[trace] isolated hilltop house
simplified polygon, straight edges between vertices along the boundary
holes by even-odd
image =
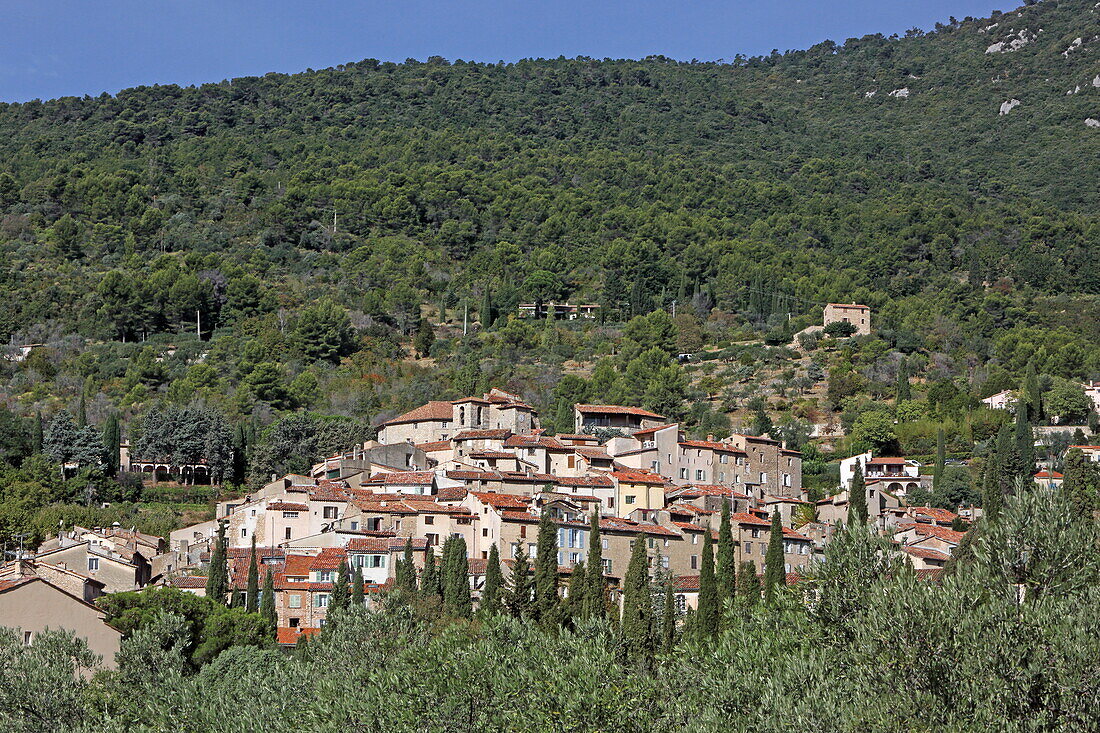
[[[869,307],[861,304],[844,304],[830,303],[825,306],[823,317],[823,326],[828,326],[833,323],[840,322],[847,322],[855,326],[855,335],[869,335],[871,331],[871,316]]]

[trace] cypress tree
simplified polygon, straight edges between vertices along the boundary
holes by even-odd
[[[911,398],[911,393],[907,361],[903,358],[898,365],[897,376],[896,399],[896,405],[904,401],[909,401]]]
[[[106,471],[109,476],[116,476],[120,470],[120,460],[121,430],[119,418],[117,413],[113,412],[106,418],[103,434],[103,442],[106,459]]]
[[[942,486],[942,477],[945,467],[945,437],[944,430],[941,426],[937,431],[937,436],[936,459],[933,477],[933,493],[936,493]]]
[[[676,614],[672,579],[670,577],[665,585],[662,614],[661,629],[661,648],[663,653],[669,654],[674,650],[676,638]]]
[[[588,539],[589,543],[587,555],[586,571],[587,575],[585,584],[583,613],[586,618],[605,618],[607,610],[602,555],[602,543],[599,513],[598,509],[591,513]]]
[[[983,512],[987,517],[992,518],[998,514],[1002,504],[1002,495],[998,481],[999,468],[997,464],[997,456],[995,450],[985,460],[980,476],[980,490]]]
[[[564,398],[559,398],[555,414],[555,431],[558,433],[571,433],[575,428],[573,406]]]
[[[718,588],[719,606],[734,597],[736,590],[736,560],[729,501],[723,501],[721,513],[721,522],[718,540],[716,558],[716,576]]]
[[[451,546],[444,548],[444,574],[443,581],[444,607],[451,615],[462,618],[470,617],[472,610],[472,604],[469,580],[469,570],[466,544],[464,538],[460,536],[453,536],[446,541]]]
[[[424,568],[421,573],[420,580],[420,593],[425,598],[435,598],[442,602],[442,589],[440,579],[440,571],[433,553],[428,552],[426,558]]]
[[[700,573],[700,585],[696,623],[698,633],[700,638],[711,638],[717,633],[720,619],[720,606],[719,591],[715,577],[712,534],[708,526],[704,536]]]
[[[514,560],[506,603],[509,611],[515,618],[526,618],[531,616],[531,600],[532,590],[529,563],[526,554],[521,548],[517,552]]]
[[[1015,471],[1016,477],[1031,478],[1034,472],[1034,438],[1029,417],[1029,410],[1021,405],[1017,412],[1015,426],[1015,436],[1017,459]],[[1014,493],[1015,481],[1013,481],[1012,493]]]
[[[234,437],[232,453],[231,476],[231,481],[236,484],[242,484],[245,480],[247,469],[247,456],[248,434],[246,426],[242,423],[237,425],[234,433]]]
[[[214,549],[211,553],[206,585],[206,596],[220,603],[225,604],[229,589],[227,559],[226,523],[223,519],[218,525],[218,531]]]
[[[646,537],[640,532],[635,541],[624,581],[622,619],[621,630],[630,654],[633,658],[644,661],[651,658],[654,648],[653,612],[646,558]]]
[[[777,588],[786,585],[786,573],[783,548],[783,529],[779,512],[777,510],[772,512],[770,535],[765,561],[764,581],[766,598],[770,601],[774,598]]]
[[[411,538],[407,538],[404,549],[402,559],[398,561],[395,570],[395,586],[400,589],[410,592],[415,592],[417,589],[417,584],[415,563],[413,557]],[[426,561],[432,559],[432,550],[429,546],[426,551]]]
[[[585,588],[587,580],[585,565],[583,561],[575,564],[572,569],[567,589],[567,595],[564,601],[564,616],[569,620],[574,622],[584,617],[585,595]]]
[[[255,536],[253,533],[248,570],[245,606],[247,612],[254,612],[258,611],[259,578],[256,551],[256,543]]]
[[[1027,364],[1019,395],[1018,405],[1026,405],[1028,409],[1028,417],[1041,418],[1042,407],[1041,390],[1036,370],[1034,359]]]
[[[32,448],[34,453],[42,453],[44,442],[44,430],[41,412],[35,412],[32,434]]]
[[[868,518],[868,513],[865,483],[861,466],[857,463],[852,481],[849,488],[848,523],[862,526],[866,525]]]
[[[487,616],[493,616],[499,614],[502,608],[502,578],[499,553],[495,542],[490,548],[486,571],[485,582],[478,611]]]
[[[349,600],[349,589],[350,577],[349,568],[346,559],[342,559],[338,568],[336,578],[333,586],[328,609],[330,613],[336,610],[343,610],[347,608]]]
[[[737,592],[738,598],[742,599],[747,603],[751,605],[755,604],[760,601],[761,595],[760,585],[755,565],[750,561],[744,561],[737,576]]]
[[[259,612],[263,618],[267,619],[273,631],[276,628],[278,619],[275,603],[274,574],[269,566],[265,574],[263,589],[259,607]]]
[[[351,592],[351,599],[350,603],[353,608],[362,608],[365,602],[364,585],[364,580],[361,567],[357,565],[354,569],[351,581],[352,585]]]
[[[538,532],[537,547],[534,570],[535,610],[536,617],[546,625],[552,624],[556,619],[555,611],[559,603],[558,590],[558,556],[557,531],[548,511],[544,509],[541,515]]]
[[[496,318],[495,310],[493,304],[491,290],[488,283],[486,283],[484,289],[482,301],[479,313],[479,318],[483,329],[489,329]]]
[[[1069,501],[1082,517],[1091,517],[1092,513],[1097,507],[1097,491],[1098,479],[1096,469],[1080,449],[1074,448],[1066,452],[1063,481],[1061,490]]]

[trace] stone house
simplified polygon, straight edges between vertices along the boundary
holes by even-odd
[[[823,326],[828,327],[831,323],[842,322],[851,323],[855,328],[855,335],[869,335],[871,331],[871,315],[869,306],[858,304],[846,304],[830,303],[825,306],[823,314]]]

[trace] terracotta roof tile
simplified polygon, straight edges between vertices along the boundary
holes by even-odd
[[[606,414],[624,414],[663,420],[665,417],[641,408],[615,405],[577,404],[574,408],[579,412],[583,413]]]
[[[445,401],[432,401],[403,414],[384,422],[383,425],[392,425],[406,423],[426,421],[448,421],[452,419],[453,413],[452,403]]]

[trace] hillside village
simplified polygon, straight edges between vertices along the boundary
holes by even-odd
[[[606,604],[618,610],[636,546],[642,546],[647,582],[670,588],[678,625],[696,612],[716,580],[715,563],[723,542],[729,543],[723,571],[752,579],[761,594],[770,582],[795,585],[822,559],[833,536],[848,523],[860,523],[884,537],[922,580],[936,582],[984,510],[970,503],[947,508],[915,504],[914,497],[927,497],[945,467],[942,450],[936,465],[867,451],[838,460],[839,481],[824,497],[803,485],[803,454],[771,436],[736,433],[691,440],[679,425],[650,410],[626,405],[574,403],[571,433],[546,430],[537,411],[520,396],[495,388],[482,395],[427,403],[379,424],[376,437],[334,455],[318,456],[307,474],[275,475],[252,491],[216,502],[212,518],[157,537],[121,527],[64,527],[35,549],[21,550],[0,568],[0,592],[38,593],[34,580],[60,591],[48,603],[96,602],[102,596],[163,585],[233,606],[258,608],[264,596],[279,645],[290,647],[324,627],[328,608],[350,586],[368,607],[381,603],[388,592],[435,583],[458,545],[471,607],[530,582],[512,576],[530,572],[544,533],[551,533],[557,590],[563,604],[576,589],[573,576],[594,577]],[[121,471],[146,477],[208,478],[204,464],[173,465],[122,453]],[[1080,466],[1100,463],[1100,445],[1069,445],[1057,464],[1079,472],[1072,481],[1089,481]],[[1061,490],[1065,477],[1048,461],[1025,460],[1023,471],[1037,484]],[[869,314],[865,306],[828,307],[824,317],[868,329]],[[988,408],[1011,411],[1030,433],[1017,393],[1004,391],[985,401]],[[982,477],[985,505],[990,501],[998,458],[994,455]],[[40,626],[35,610],[7,620],[27,630]],[[1082,392],[1096,402],[1100,391],[1092,382]],[[102,622],[108,645],[118,637]]]

